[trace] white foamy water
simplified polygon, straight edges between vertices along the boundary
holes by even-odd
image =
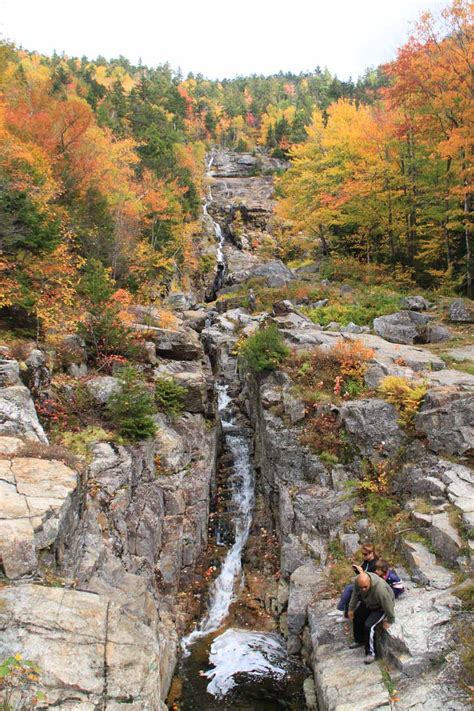
[[[208,207],[213,198],[211,190],[209,190],[208,198],[207,202],[203,205],[203,212],[205,216],[212,224],[215,236],[217,242],[216,257],[218,268],[223,269],[225,266],[225,261],[223,249],[224,237],[220,226],[211,216],[208,211]]]
[[[182,640],[182,649],[186,653],[191,645],[198,639],[218,629],[228,614],[229,608],[235,597],[235,591],[236,585],[240,579],[242,567],[241,558],[243,549],[247,541],[250,530],[254,500],[254,478],[250,460],[250,451],[249,442],[246,436],[234,431],[226,432],[226,425],[234,425],[234,418],[228,410],[228,406],[231,400],[227,392],[227,385],[217,385],[218,408],[223,426],[223,430],[226,443],[232,455],[233,464],[231,477],[229,482],[232,490],[231,507],[234,513],[233,518],[235,534],[235,541],[228,552],[219,575],[214,582],[210,592],[210,602],[208,611],[195,630]]]
[[[281,679],[287,675],[285,664],[287,658],[286,645],[280,635],[248,631],[239,629],[229,629],[213,641],[209,661],[215,666],[204,675],[211,680],[207,687],[207,691],[217,697],[224,697],[237,683],[234,678],[236,674],[243,673],[253,678],[270,677]]]

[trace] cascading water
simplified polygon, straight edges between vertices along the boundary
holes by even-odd
[[[229,384],[221,383],[216,386],[219,413],[225,449],[232,461],[228,483],[231,495],[227,513],[232,515],[233,543],[228,551],[218,576],[211,587],[207,611],[195,630],[181,641],[183,653],[178,677],[181,690],[178,703],[172,707],[186,711],[205,711],[217,709],[244,709],[248,711],[272,711],[277,708],[302,710],[305,706],[301,696],[302,680],[305,675],[302,665],[288,658],[285,640],[277,633],[267,633],[255,630],[232,628],[222,630],[229,615],[231,604],[237,599],[242,586],[242,554],[250,534],[254,504],[255,486],[251,452],[251,440],[248,428],[241,425],[241,418],[229,393]],[[223,247],[224,239],[221,227],[209,214],[208,208],[213,196],[210,189],[208,200],[203,208],[205,218],[211,221],[217,241],[217,269],[211,298],[215,298],[216,293],[223,283],[226,265]],[[231,380],[232,367],[220,373]],[[207,165],[209,177],[213,161],[212,156]],[[218,523],[216,541],[220,544]],[[206,327],[212,328],[210,320]]]
[[[235,594],[235,588],[242,568],[241,558],[250,530],[254,500],[254,478],[250,458],[250,448],[248,437],[236,427],[235,420],[229,407],[230,399],[227,385],[217,385],[218,408],[225,440],[233,459],[232,474],[229,482],[232,490],[231,507],[234,513],[235,540],[226,557],[219,575],[214,582],[211,592],[208,612],[196,629],[182,641],[182,646],[185,651],[198,639],[218,629],[227,615]]]
[[[218,291],[223,286],[226,270],[226,262],[224,252],[224,237],[221,226],[213,218],[208,212],[208,208],[213,199],[211,189],[209,187],[208,198],[203,207],[203,214],[206,220],[210,221],[215,237],[217,243],[216,254],[217,269],[212,286],[208,290],[206,297],[207,302],[215,299]],[[211,178],[212,174],[211,170],[214,160],[214,156],[211,156],[207,166],[207,176]]]

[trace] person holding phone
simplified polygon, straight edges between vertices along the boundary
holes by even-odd
[[[378,558],[374,545],[370,543],[366,543],[362,545],[362,551],[363,561],[361,565],[352,562],[352,568],[355,574],[358,575],[363,572],[367,572],[371,573],[375,572],[375,565]],[[348,612],[349,604],[354,587],[354,583],[352,582],[344,587],[340,598],[335,610],[328,613],[328,616],[333,616],[337,618],[342,622],[348,617]]]

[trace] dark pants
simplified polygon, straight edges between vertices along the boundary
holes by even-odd
[[[361,602],[354,613],[353,628],[354,640],[359,643],[364,645],[366,654],[376,655],[375,646],[375,633],[377,626],[385,619],[385,614],[382,609],[373,610],[368,608]]]

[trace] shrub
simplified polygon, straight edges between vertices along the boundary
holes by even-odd
[[[0,709],[3,711],[10,711],[10,709],[32,709],[40,702],[45,700],[45,695],[40,689],[40,684],[39,680],[40,672],[40,668],[34,663],[27,660],[23,660],[19,653],[0,662]]]
[[[333,321],[345,326],[351,321],[360,325],[371,325],[374,318],[397,311],[400,305],[400,293],[391,291],[381,287],[373,287],[362,292],[358,291],[355,295],[350,294],[346,297],[336,296],[331,296],[330,303],[323,307],[311,308],[302,308],[313,322],[318,323],[324,326]]]
[[[119,371],[118,375],[121,385],[121,389],[112,395],[106,405],[106,412],[111,421],[117,428],[120,435],[128,442],[133,442],[148,438],[154,435],[156,431],[156,425],[153,418],[155,410],[152,396],[147,389],[145,384],[133,367],[128,366]]]
[[[386,376],[379,385],[378,390],[382,397],[395,406],[399,412],[401,424],[409,427],[413,424],[413,420],[418,411],[427,392],[428,388],[426,382],[416,383],[410,382],[406,378],[399,376]]]
[[[155,401],[159,409],[165,412],[173,418],[177,417],[183,410],[184,399],[187,392],[186,388],[180,385],[171,377],[161,377],[156,380],[155,389]]]
[[[281,335],[278,329],[275,325],[271,325],[246,339],[239,351],[239,357],[245,369],[255,373],[257,372],[274,370],[280,365],[289,353],[289,350],[285,344]]]
[[[317,403],[344,398],[357,397],[363,393],[365,387],[364,378],[368,362],[373,356],[373,350],[365,347],[361,341],[356,339],[337,343],[331,350],[315,349],[309,353],[295,352],[288,361],[285,369],[296,384],[306,404],[310,407]]]

